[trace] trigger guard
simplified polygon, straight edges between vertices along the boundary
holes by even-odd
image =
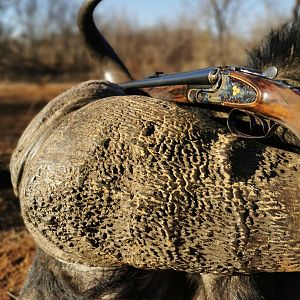
[[[264,117],[254,114],[254,113],[243,110],[234,109],[230,111],[227,121],[227,124],[229,131],[239,137],[245,138],[256,139],[263,139],[268,138],[273,135],[275,131],[279,125],[273,121],[271,119],[272,125],[270,126]],[[236,129],[236,119],[235,115],[236,115],[240,112],[242,112],[250,117],[250,124],[251,130],[253,129],[253,125],[255,122],[255,118],[258,118],[263,128],[264,135],[253,135],[242,132]]]

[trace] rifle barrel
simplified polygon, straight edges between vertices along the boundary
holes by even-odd
[[[144,88],[149,87],[167,86],[176,85],[197,85],[210,86],[213,84],[209,80],[209,73],[216,68],[205,68],[187,72],[182,72],[171,74],[156,74],[155,76],[141,80],[132,81],[118,84],[120,87],[124,89]]]

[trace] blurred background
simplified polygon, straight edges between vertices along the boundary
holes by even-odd
[[[262,38],[270,29],[292,19],[298,0],[163,0],[144,1],[132,0],[104,0],[96,10],[95,18],[99,28],[114,47],[136,78],[140,78],[158,71],[166,72],[187,70],[219,64],[232,64],[239,65],[245,63],[246,50],[250,48]],[[76,23],[76,15],[82,0],[0,0],[0,80],[11,80],[41,82],[54,81],[81,81],[90,78],[97,78],[96,63],[91,61],[78,34]]]
[[[35,246],[22,221],[18,199],[14,196],[10,179],[9,163],[11,155],[24,129],[30,121],[48,101],[80,81],[100,78],[98,63],[90,58],[79,36],[76,23],[77,12],[83,0],[0,0],[0,296],[1,300],[15,299],[26,277],[34,256]],[[290,21],[298,15],[300,0],[154,0],[150,1],[132,0],[105,0],[96,9],[95,18],[98,27],[117,52],[136,79],[150,75],[157,71],[170,72],[183,71],[223,64],[241,65],[246,64],[247,51],[256,44],[273,28]]]

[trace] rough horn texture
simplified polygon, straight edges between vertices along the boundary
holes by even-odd
[[[225,128],[207,117],[202,109],[181,107],[161,100],[138,96],[122,96],[117,86],[94,81],[82,84],[53,101],[38,115],[25,132],[13,156],[11,164],[14,187],[20,198],[25,222],[40,247],[53,256],[62,260],[92,266],[116,266],[126,264],[141,268],[169,268],[191,272],[244,273],[259,271],[300,271],[300,229],[299,198],[300,187],[299,154],[269,147],[254,141],[238,139],[229,134]],[[98,98],[119,95],[103,99]]]

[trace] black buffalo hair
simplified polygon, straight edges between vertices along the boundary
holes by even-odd
[[[105,286],[102,285],[94,287],[89,293],[90,299],[98,299],[99,296],[108,295],[113,295],[113,299],[127,300],[139,300],[143,299],[148,300],[161,300],[165,299],[184,300],[190,300],[197,290],[198,286],[198,282],[188,274],[184,272],[180,272],[172,270],[147,270],[139,269],[129,266],[118,269],[115,273],[107,282]]]
[[[21,299],[40,299],[79,300],[100,299],[133,300],[158,300],[163,299],[186,300],[191,299],[198,289],[199,283],[198,276],[193,276],[184,272],[169,270],[150,270],[138,269],[131,266],[121,266],[107,272],[99,270],[92,273],[80,273],[75,274],[67,265],[53,258],[40,249],[37,250],[36,256],[26,283],[21,293]],[[87,279],[91,281],[98,276],[99,278],[92,287],[83,291],[77,289],[81,282]]]
[[[72,265],[66,264],[50,256],[40,249],[37,249],[37,253],[28,279],[21,293],[21,299],[26,299],[37,300],[41,299],[66,300],[85,300],[104,299],[127,300],[185,300],[200,299],[215,300],[220,299],[229,300],[238,299],[249,300],[264,299],[259,297],[255,287],[255,284],[251,277],[246,275],[232,276],[202,275],[197,273],[193,274],[172,270],[150,270],[140,269],[130,266],[121,266],[107,271],[99,269],[89,272],[81,272],[79,268],[74,272]],[[80,291],[78,286],[82,286],[81,282],[93,282],[92,287]]]
[[[248,52],[249,62],[249,66],[254,69],[261,70],[271,66],[276,66],[279,71],[278,78],[293,82],[300,82],[300,72],[299,68],[300,58],[300,18],[298,20],[292,23],[288,23],[277,29],[272,30],[269,34],[259,45],[259,46]]]

